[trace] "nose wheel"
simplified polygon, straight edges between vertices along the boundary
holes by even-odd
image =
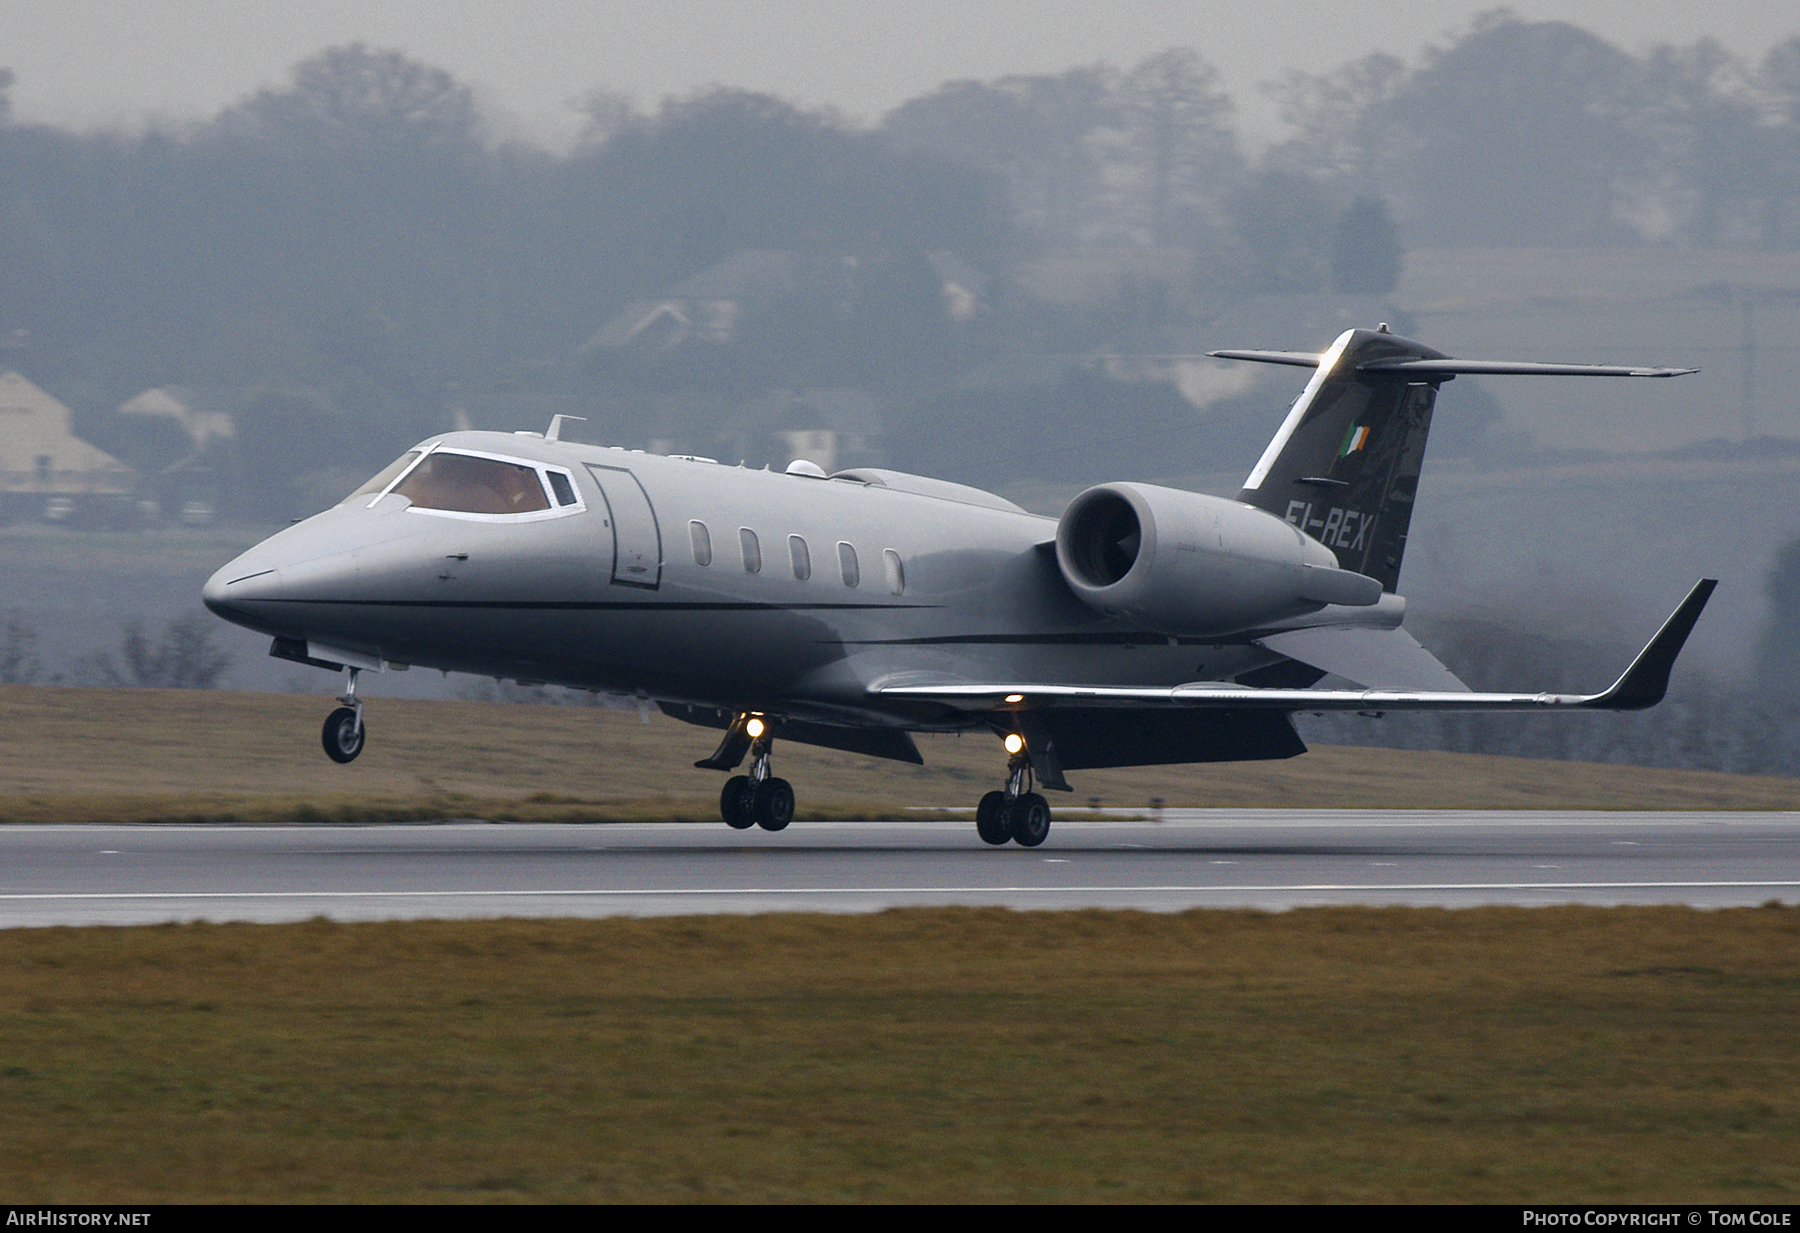
[[[329,714],[322,728],[322,745],[327,756],[337,763],[347,764],[356,759],[362,751],[366,741],[367,729],[362,719],[362,702],[354,696],[358,671],[355,667],[348,669],[348,681],[345,694],[339,697],[340,706]]]

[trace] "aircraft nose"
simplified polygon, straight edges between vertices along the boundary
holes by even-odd
[[[201,595],[206,608],[225,619],[243,623],[246,615],[242,605],[273,596],[280,588],[280,572],[266,561],[247,554],[235,559],[215,572],[202,587]]]

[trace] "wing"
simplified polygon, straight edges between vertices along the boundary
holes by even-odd
[[[1715,579],[1701,579],[1612,686],[1598,694],[1524,693],[1478,693],[1452,687],[1426,690],[1376,688],[1356,690],[1260,689],[1225,683],[1197,682],[1164,687],[1110,686],[1012,682],[993,683],[871,684],[869,692],[882,698],[927,700],[966,711],[1029,709],[1210,708],[1291,712],[1433,710],[1480,711],[1536,710],[1560,708],[1619,711],[1644,709],[1662,701],[1674,663],[1717,584]],[[1443,676],[1460,685],[1446,668]],[[1315,662],[1306,655],[1294,654],[1305,662]]]

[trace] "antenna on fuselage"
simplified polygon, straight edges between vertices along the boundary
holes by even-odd
[[[553,416],[545,435],[545,441],[559,441],[562,427],[565,422],[586,422],[587,417],[575,416],[558,413]]]

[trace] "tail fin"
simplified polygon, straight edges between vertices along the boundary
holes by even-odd
[[[1238,495],[1239,500],[1280,516],[1337,552],[1341,568],[1375,577],[1386,591],[1395,592],[1438,386],[1446,377],[1434,374],[1418,379],[1409,375],[1362,371],[1364,362],[1383,359],[1443,359],[1441,353],[1390,333],[1358,329],[1344,332],[1322,356],[1261,352],[1215,352],[1216,356],[1288,363],[1316,362],[1317,369]]]
[[[1346,330],[1324,354],[1271,351],[1215,351],[1212,356],[1317,368],[1240,492],[1238,500],[1276,514],[1336,552],[1340,567],[1378,579],[1385,591],[1396,591],[1437,391],[1457,374],[1583,375],[1665,377],[1697,371],[1685,369],[1458,360],[1388,331],[1385,325],[1377,330]]]

